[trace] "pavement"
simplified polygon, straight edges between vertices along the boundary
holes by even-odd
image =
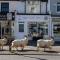
[[[38,50],[37,52],[37,47],[35,46],[26,46],[22,52],[20,47],[19,49],[18,47],[18,51],[14,48],[12,48],[12,51],[9,51],[9,46],[4,46],[2,51],[1,49],[0,51],[0,55],[60,55],[60,46],[52,46],[52,49],[50,51],[47,47],[45,51],[44,52],[44,48],[40,48],[39,52]]]

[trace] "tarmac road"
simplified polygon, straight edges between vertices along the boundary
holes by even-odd
[[[4,46],[4,50],[6,51],[1,51],[0,49],[0,60],[60,60],[60,46],[53,46],[52,52],[51,50],[50,52],[47,48],[45,52],[44,53],[42,48],[41,51],[36,51],[36,47],[32,46],[29,46],[24,49],[24,51],[21,51],[21,50],[13,52],[13,53],[8,50],[8,46]]]
[[[60,60],[60,55],[0,55],[0,60]]]

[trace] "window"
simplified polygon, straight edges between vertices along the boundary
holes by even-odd
[[[1,3],[1,12],[9,12],[9,3]]]
[[[57,12],[60,12],[60,3],[57,3]]]
[[[23,23],[19,23],[19,32],[24,32],[24,23],[22,22]]]
[[[26,13],[33,13],[31,14],[38,13],[36,14],[40,13],[40,1],[32,1],[28,0],[27,2],[26,0]]]
[[[54,27],[54,33],[60,34],[60,24],[55,24]]]

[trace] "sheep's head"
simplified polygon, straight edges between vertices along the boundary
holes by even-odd
[[[28,39],[28,38],[25,34],[24,39]]]
[[[5,37],[4,35],[4,39],[7,39],[6,35]]]
[[[25,34],[24,40],[25,38],[27,45],[28,43],[28,38]]]

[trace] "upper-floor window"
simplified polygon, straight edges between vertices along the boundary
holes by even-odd
[[[1,12],[9,12],[9,3],[1,3]]]
[[[47,1],[46,3],[47,0],[46,1],[44,0],[39,1],[41,0],[27,0],[26,3],[26,13],[33,14],[46,14],[47,12]]]
[[[29,0],[27,1],[26,2],[26,13],[40,13],[40,1],[36,1],[32,0],[33,1]]]
[[[60,12],[60,3],[57,3],[57,12]]]
[[[54,24],[54,29],[53,30],[55,34],[60,34],[60,24]]]

